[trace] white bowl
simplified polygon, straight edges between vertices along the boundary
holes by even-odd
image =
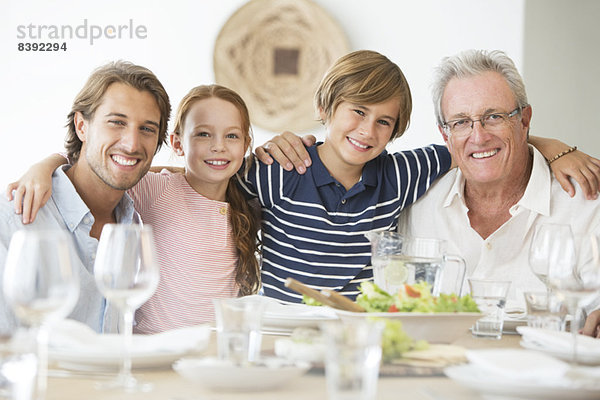
[[[482,313],[468,313],[464,312],[448,313],[430,313],[408,312],[379,312],[363,313],[335,310],[342,320],[350,320],[363,319],[372,317],[379,318],[385,318],[393,320],[401,320],[404,331],[415,340],[426,340],[433,343],[451,343],[468,333],[473,324],[482,317]]]

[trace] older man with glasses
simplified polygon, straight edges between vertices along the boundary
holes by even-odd
[[[426,194],[403,214],[399,225],[404,233],[413,236],[435,237],[447,240],[450,252],[462,255],[467,265],[467,276],[480,278],[512,281],[509,301],[523,304],[523,292],[530,290],[545,290],[545,286],[529,269],[528,255],[535,225],[543,223],[569,224],[576,233],[600,233],[600,199],[587,200],[579,187],[572,199],[568,196],[547,165],[576,148],[569,148],[548,160],[527,142],[532,116],[532,108],[528,103],[524,83],[512,60],[502,52],[471,50],[444,59],[437,69],[433,89],[433,97],[438,127],[458,167],[436,182]],[[585,332],[591,334],[591,327]]]

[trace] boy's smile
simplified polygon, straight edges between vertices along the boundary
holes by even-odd
[[[319,155],[330,174],[348,189],[354,185],[360,178],[364,164],[378,156],[383,151],[390,140],[400,109],[398,99],[391,99],[382,103],[366,105],[359,105],[348,102],[341,102],[330,119],[326,120],[327,134],[326,140],[318,149]]]

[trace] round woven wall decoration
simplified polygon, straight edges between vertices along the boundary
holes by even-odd
[[[284,130],[305,131],[317,125],[313,104],[314,93],[324,73],[335,60],[349,51],[348,40],[337,23],[321,8],[309,0],[251,0],[237,11],[224,25],[216,40],[214,55],[215,82],[237,91],[247,103],[253,124],[277,133]]]

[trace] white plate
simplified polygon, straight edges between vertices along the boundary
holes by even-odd
[[[314,316],[310,317],[306,316],[295,316],[276,314],[265,313],[263,316],[263,330],[287,333],[291,333],[292,330],[299,327],[306,328],[318,328],[320,323],[338,318],[327,316]]]
[[[50,350],[48,358],[62,368],[74,370],[115,370],[120,367],[122,360],[120,354],[102,354],[84,353],[76,351],[60,350]],[[177,360],[184,356],[188,355],[190,351],[172,351],[168,352],[141,354],[132,354],[132,367],[138,369],[161,368],[168,368]]]
[[[524,348],[532,350],[536,350],[555,357],[568,362],[572,361],[572,351],[561,349],[553,349],[528,340],[521,340],[520,345]],[[587,353],[584,351],[578,351],[577,358],[579,363],[589,365],[600,365],[600,355]]]
[[[292,362],[277,358],[270,358],[263,360],[260,365],[236,366],[228,362],[214,358],[185,358],[178,361],[173,365],[173,369],[182,376],[187,379],[203,386],[214,390],[235,391],[259,391],[275,389],[304,374],[310,367],[310,363],[300,362]]]
[[[51,337],[48,352],[49,360],[62,368],[88,370],[115,370],[122,364],[123,346],[123,337],[118,334],[98,334],[92,331],[86,326],[81,327],[78,323],[71,322],[60,328]],[[174,361],[191,353],[197,354],[207,347],[210,336],[210,327],[206,325],[196,326],[172,330],[153,335],[132,335],[132,364],[134,368],[159,368],[170,367]]]
[[[369,317],[385,318],[397,320],[401,320],[404,331],[411,337],[416,340],[425,340],[435,343],[451,343],[465,335],[476,321],[482,317],[481,313],[443,313],[391,312],[359,313],[339,310],[335,310],[341,319],[361,319]]]
[[[600,399],[600,381],[591,387],[581,388],[563,386],[559,386],[554,382],[550,381],[538,382],[517,380],[505,377],[495,376],[488,371],[484,371],[471,364],[455,366],[446,368],[444,372],[450,378],[463,385],[480,392],[486,394],[508,397],[545,400],[562,400],[567,399],[571,400]]]
[[[517,329],[522,336],[521,346],[525,348],[538,351],[566,361],[570,362],[572,358],[573,344],[573,338],[570,332],[546,330],[528,327],[524,327]],[[578,361],[583,364],[594,365],[600,365],[600,340],[588,336],[578,335],[577,339],[578,349],[577,353]]]
[[[268,331],[274,331],[290,333],[294,329],[299,327],[308,328],[318,328],[320,323],[330,320],[338,319],[334,309],[327,307],[310,306],[303,304],[283,304],[271,298],[264,298],[267,303],[262,320],[263,330]]]

